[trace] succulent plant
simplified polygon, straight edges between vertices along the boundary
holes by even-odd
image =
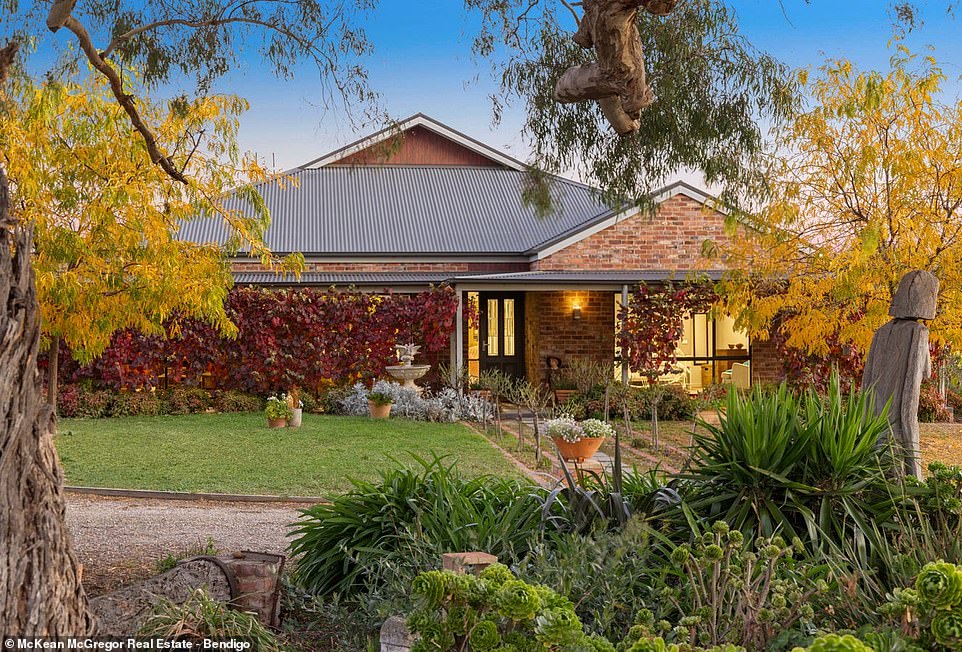
[[[496,623],[489,620],[485,620],[478,623],[472,631],[469,637],[469,642],[472,650],[478,652],[485,652],[493,649],[497,647],[501,644],[501,637]]]
[[[543,610],[535,619],[535,634],[539,642],[546,647],[564,646],[573,644],[584,638],[582,624],[572,608],[555,607]]]
[[[874,652],[874,650],[854,636],[850,634],[841,635],[835,634],[828,634],[816,638],[808,648],[795,647],[791,652]]]
[[[948,609],[955,605],[962,604],[962,573],[956,565],[940,561],[927,564],[918,575],[916,582],[916,590],[922,599],[936,609]]]
[[[495,588],[500,588],[505,582],[516,579],[513,573],[504,565],[499,563],[495,563],[482,570],[478,577],[489,585]]]
[[[524,620],[531,619],[541,607],[541,602],[536,589],[532,586],[520,580],[508,580],[498,590],[495,597],[498,606],[498,610],[501,615],[512,620]]]
[[[950,649],[955,650],[962,649],[962,611],[957,610],[940,613],[932,620],[931,627],[932,634],[936,641]]]
[[[412,594],[422,599],[429,607],[437,607],[441,605],[448,593],[449,579],[447,575],[444,571],[432,570],[420,574],[412,583]]]

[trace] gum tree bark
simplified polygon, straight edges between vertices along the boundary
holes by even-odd
[[[40,315],[31,260],[31,232],[28,226],[18,224],[11,211],[6,173],[0,164],[0,620],[4,634],[24,636],[85,636],[93,633],[93,624],[81,583],[81,567],[72,551],[65,521],[62,473],[53,443],[54,420],[52,408],[43,401],[37,362],[40,336]],[[17,49],[15,43],[0,49],[0,91]]]
[[[555,90],[555,99],[564,104],[597,99],[607,120],[620,135],[638,131],[640,111],[653,103],[655,98],[647,82],[642,44],[637,25],[638,10],[642,8],[655,15],[668,15],[678,0],[585,0],[583,16],[573,40],[584,49],[594,48],[598,62],[573,67],[567,70],[558,81]]]

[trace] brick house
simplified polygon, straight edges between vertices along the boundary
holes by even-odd
[[[237,285],[282,286],[353,286],[370,292],[412,292],[443,282],[453,285],[462,301],[479,306],[479,324],[473,327],[463,317],[452,340],[450,365],[477,373],[491,367],[537,382],[543,380],[552,357],[564,364],[574,358],[617,359],[615,339],[619,303],[635,284],[681,280],[695,271],[717,280],[723,271],[717,261],[708,261],[701,256],[704,240],[725,241],[724,216],[708,207],[710,196],[680,181],[656,193],[656,214],[611,210],[589,186],[558,178],[552,186],[554,213],[541,219],[522,201],[526,167],[516,160],[422,114],[289,171],[296,184],[265,183],[260,189],[273,218],[265,239],[275,253],[302,252],[306,265],[299,281],[276,274],[241,256],[231,261]],[[679,346],[680,372],[674,380],[695,391],[718,381],[734,363],[749,363],[754,379],[770,379],[778,372],[769,345],[755,346],[724,317],[714,320],[703,314],[686,319],[686,334]],[[213,219],[185,224],[181,237],[200,242],[224,242],[223,226]]]

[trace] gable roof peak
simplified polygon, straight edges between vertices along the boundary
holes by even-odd
[[[364,150],[375,146],[414,128],[421,127],[474,153],[509,169],[521,171],[527,169],[524,163],[457,130],[421,112],[389,125],[378,131],[304,164],[295,169],[315,169],[336,163]]]

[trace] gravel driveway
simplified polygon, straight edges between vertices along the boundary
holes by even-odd
[[[219,551],[247,550],[284,553],[288,543],[289,524],[298,518],[298,510],[306,506],[282,503],[243,503],[117,498],[67,494],[67,523],[72,536],[74,549],[84,567],[84,583],[89,594],[96,595],[116,589],[123,584],[149,576],[154,572],[154,563],[169,554],[182,554],[189,549],[203,548],[209,536]]]

